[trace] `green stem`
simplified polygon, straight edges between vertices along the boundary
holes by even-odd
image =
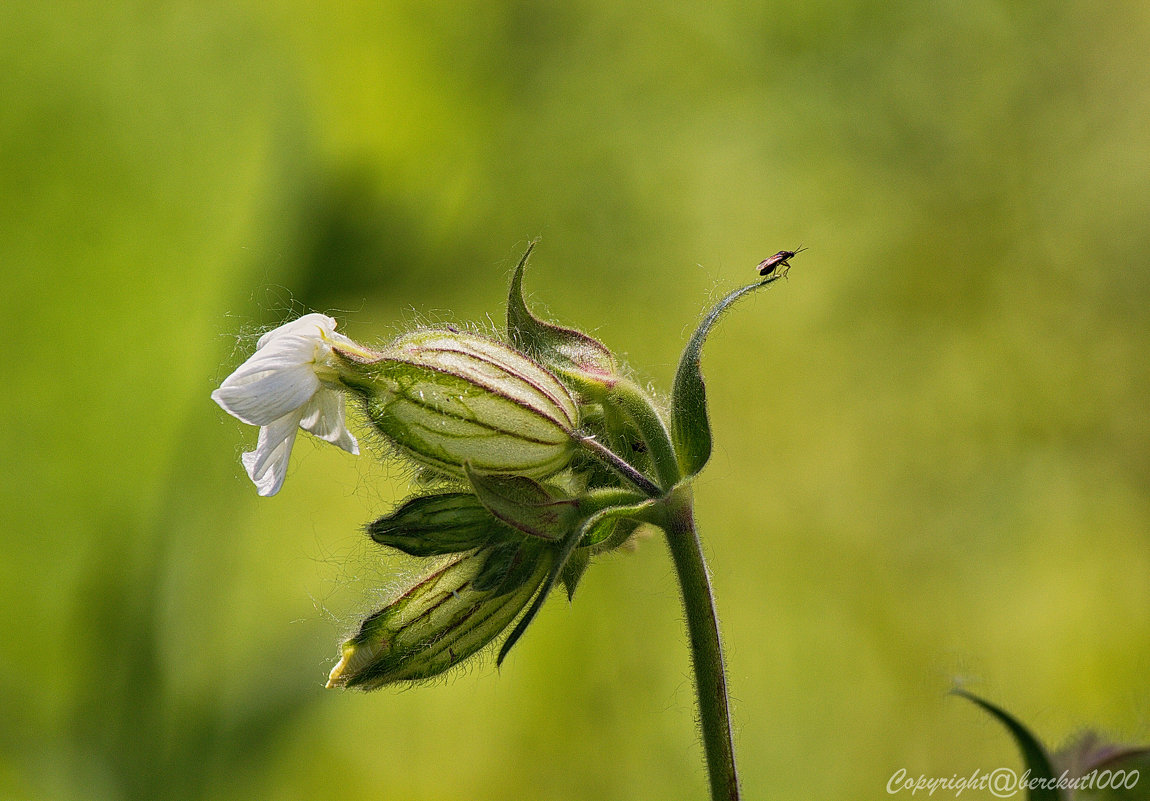
[[[725,670],[717,615],[707,567],[695,526],[690,488],[681,484],[667,498],[665,529],[667,541],[679,580],[691,649],[704,747],[709,775],[712,801],[738,801],[739,785],[735,762]]]

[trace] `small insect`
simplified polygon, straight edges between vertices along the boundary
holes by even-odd
[[[760,262],[757,268],[761,276],[768,276],[774,272],[780,267],[785,268],[778,274],[783,277],[790,268],[789,260],[807,248],[801,246],[795,251],[790,251],[784,250],[777,253]]]

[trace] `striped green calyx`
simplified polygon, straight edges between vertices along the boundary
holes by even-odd
[[[407,334],[369,360],[336,350],[341,359],[341,381],[363,397],[367,416],[376,429],[421,465],[462,477],[465,462],[484,472],[546,477],[566,468],[577,448],[578,408],[570,392],[553,374],[523,354],[502,343],[476,335],[447,330],[424,330]]]
[[[475,494],[453,492],[411,498],[391,513],[379,518],[367,526],[368,533],[376,543],[389,546],[418,557],[449,554],[515,539],[522,539],[516,530],[495,518]]]
[[[530,542],[515,548],[486,548],[457,554],[416,581],[385,606],[364,620],[356,634],[342,645],[340,660],[329,675],[327,686],[372,690],[392,683],[430,678],[442,673],[483,648],[504,631],[536,593],[551,567],[553,552]]]

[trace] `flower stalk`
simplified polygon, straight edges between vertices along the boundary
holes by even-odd
[[[726,672],[717,613],[709,573],[695,525],[691,492],[688,485],[682,484],[667,497],[663,527],[678,579],[688,633],[704,749],[713,801],[737,801],[740,792],[735,760]]]
[[[629,379],[622,379],[614,386],[606,401],[618,409],[622,416],[637,428],[649,453],[659,486],[665,492],[675,485],[681,477],[677,458],[668,427],[654,402],[637,384]]]
[[[662,493],[660,487],[649,479],[615,452],[591,436],[586,436],[580,439],[580,443],[586,450],[644,493],[653,498],[659,497]]]

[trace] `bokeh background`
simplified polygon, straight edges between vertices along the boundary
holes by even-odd
[[[697,799],[706,797],[687,656],[670,562],[657,537],[593,566],[572,606],[555,597],[500,672],[488,659],[428,686],[363,695],[322,689],[340,640],[410,567],[368,546],[360,528],[408,492],[402,469],[300,440],[283,492],[260,500],[237,462],[256,435],[211,404],[208,392],[250,352],[260,329],[312,309],[336,314],[348,335],[368,343],[424,321],[500,321],[508,272],[530,238],[542,237],[527,283],[537,309],[590,330],[663,390],[704,304],[754,277],[754,264],[777,250],[807,245],[787,280],[741,304],[711,337],[705,356],[717,448],[696,493],[725,631],[746,797],[877,799],[895,769],[941,777],[1021,764],[1002,727],[946,691],[957,681],[1011,710],[1054,746],[1093,726],[1120,740],[1150,742],[1150,58],[1150,5],[1043,0],[648,3],[618,2],[187,2],[13,3],[0,7],[0,280],[8,340],[0,397],[0,799]]]

